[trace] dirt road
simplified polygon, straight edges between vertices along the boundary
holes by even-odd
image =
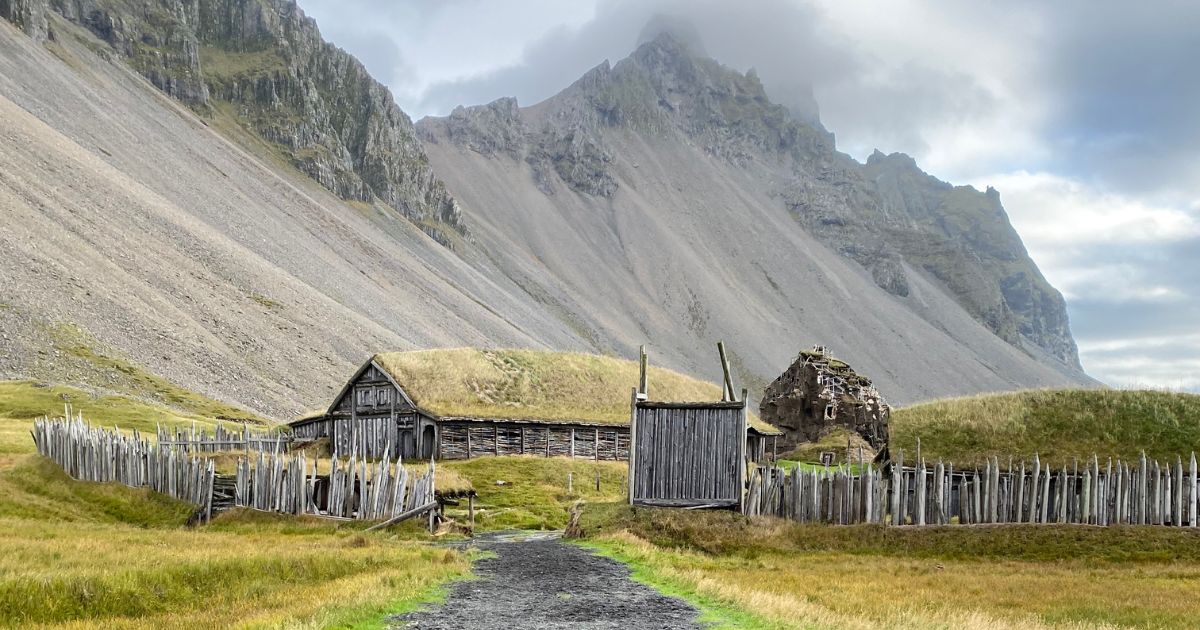
[[[696,619],[698,611],[682,600],[664,596],[630,578],[630,571],[618,562],[591,554],[586,550],[560,541],[557,534],[492,534],[472,541],[478,547],[494,552],[498,556],[477,562],[474,569],[479,579],[455,584],[445,604],[391,618],[392,628],[448,629],[463,630],[514,628],[539,630],[557,628],[612,629],[642,628],[675,630],[699,628]]]

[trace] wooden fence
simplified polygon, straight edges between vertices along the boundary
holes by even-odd
[[[58,463],[69,476],[79,480],[102,482],[117,482],[133,487],[145,487],[198,506],[198,517],[205,522],[211,518],[214,481],[214,466],[212,461],[194,456],[189,456],[175,449],[162,447],[145,439],[135,430],[131,436],[117,431],[88,426],[79,415],[72,419],[37,419],[32,434],[38,453]]]
[[[32,434],[38,453],[55,461],[69,475],[78,480],[121,483],[133,487],[146,487],[198,506],[196,521],[207,522],[220,510],[235,506],[288,514],[301,514],[393,522],[430,512],[430,527],[436,525],[435,470],[431,460],[425,474],[412,474],[398,458],[371,463],[353,453],[347,459],[331,458],[329,475],[318,475],[318,460],[309,461],[304,453],[286,454],[280,441],[247,439],[251,452],[238,459],[235,475],[216,475],[213,461],[188,451],[205,442],[198,440],[168,440],[156,442],[143,438],[136,430],[129,436],[119,430],[91,427],[79,415],[72,419],[36,419]]]
[[[332,457],[328,476],[318,474],[318,461],[308,459],[304,453],[287,455],[260,450],[256,454],[238,459],[235,478],[235,505],[288,514],[305,514],[366,520],[392,519],[407,513],[435,509],[435,468],[431,460],[424,475],[412,474],[399,457],[393,460],[385,451],[383,460],[372,462],[353,453],[347,458]]]
[[[218,424],[212,433],[197,428],[193,425],[190,429],[178,428],[173,431],[160,427],[156,430],[158,445],[177,448],[189,452],[218,452],[242,450],[274,450],[278,448],[285,451],[292,440],[291,436],[268,432],[254,432],[244,425],[241,430],[231,430]]]
[[[1193,453],[1186,465],[1181,457],[1165,464],[1147,459],[1144,453],[1136,463],[1109,460],[1102,465],[1096,456],[1087,462],[1057,467],[1042,463],[1036,455],[1031,462],[1003,467],[995,457],[981,468],[958,470],[942,461],[930,466],[921,458],[914,467],[905,467],[901,458],[884,472],[869,464],[857,473],[848,467],[785,471],[779,468],[757,467],[750,475],[744,512],[748,514],[772,515],[798,521],[842,524],[867,523],[922,525],[1013,523],[1043,524],[1142,525],[1197,526],[1197,460]]]

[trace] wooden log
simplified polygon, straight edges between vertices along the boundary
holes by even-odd
[[[435,500],[406,511],[385,521],[367,528],[367,532],[383,529],[436,509],[439,505]]]

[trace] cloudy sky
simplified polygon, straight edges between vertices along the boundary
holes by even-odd
[[[1084,366],[1094,376],[1115,386],[1151,386],[1200,391],[1200,71],[1200,3],[1155,1],[1132,4],[1093,0],[978,2],[919,0],[770,0],[731,2],[700,0],[299,0],[303,9],[317,20],[325,36],[358,56],[411,116],[444,115],[457,104],[478,104],[507,95],[529,105],[553,94],[605,59],[615,62],[632,50],[644,25],[654,16],[685,17],[700,35],[708,54],[737,69],[755,68],[774,99],[796,105],[811,88],[825,126],[836,134],[839,148],[862,161],[873,150],[908,152],[929,173],[953,183],[997,187],[1013,222],[1045,275],[1065,294]]]

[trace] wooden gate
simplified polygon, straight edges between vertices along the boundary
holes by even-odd
[[[747,421],[745,396],[742,401],[687,403],[638,401],[635,393],[631,417],[630,502],[635,505],[674,507],[712,507],[741,508],[746,471]]]

